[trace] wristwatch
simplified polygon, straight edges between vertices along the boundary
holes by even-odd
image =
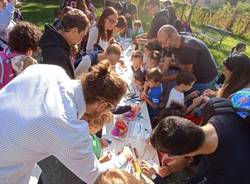
[[[157,177],[156,173],[155,175],[154,173],[151,177],[152,180],[155,180]]]

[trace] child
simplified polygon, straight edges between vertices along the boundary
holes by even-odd
[[[144,33],[142,26],[142,24],[141,20],[136,20],[134,23],[134,27],[132,31],[132,38],[135,38],[139,35],[143,33]]]
[[[94,184],[143,184],[144,182],[138,180],[134,175],[127,172],[123,170],[119,169],[111,169],[107,171],[100,174]]]
[[[91,67],[92,66],[96,64],[100,61],[106,59],[107,59],[112,66],[113,66],[120,60],[121,52],[121,47],[117,44],[110,44],[107,48],[104,53],[96,53],[98,52],[89,53],[77,60],[75,64],[76,69],[75,72],[75,76],[79,76],[83,73],[85,73],[89,71]]]
[[[241,42],[239,43],[235,46],[233,47],[229,56],[230,57],[232,57],[236,55],[239,55],[245,52],[246,48],[246,44]]]
[[[147,96],[142,94],[141,97],[141,99],[145,101],[147,104],[150,118],[151,122],[152,122],[155,117],[159,114],[160,110],[160,99],[163,92],[163,88],[161,83],[162,73],[160,69],[158,68],[152,68],[149,72],[146,77],[147,79],[146,81],[147,85],[149,88]]]
[[[118,42],[117,38],[118,39],[122,33],[124,33],[125,29],[126,31],[127,25],[127,21],[125,17],[123,16],[119,16],[117,19],[117,23],[114,28],[114,33],[113,31],[114,35],[114,37]]]
[[[166,108],[168,108],[171,104],[172,102],[176,102],[182,105],[184,105],[185,100],[184,96],[184,92],[186,92],[190,90],[195,82],[196,82],[196,77],[190,72],[184,71],[182,71],[178,73],[176,79],[176,85],[170,92],[167,104],[166,103]],[[203,99],[203,97],[201,96],[193,99],[193,103],[188,107],[187,106],[186,114],[190,113],[193,109],[199,105]],[[191,94],[192,96],[195,92]]]
[[[148,42],[144,45],[143,50],[144,54],[143,55],[144,66],[145,65],[148,63],[150,57],[153,53],[155,50],[160,52],[161,54],[162,49],[160,45],[158,43],[151,41],[149,42]]]
[[[93,141],[92,145],[93,149],[93,151],[95,154],[97,158],[101,163],[109,160],[108,159],[106,156],[101,158],[102,148],[106,147],[108,146],[108,142],[104,139],[99,139],[95,134],[101,130],[105,124],[111,122],[113,117],[111,112],[104,114],[103,115],[99,117],[94,119],[90,117],[86,114],[85,114],[83,118],[87,121],[88,121],[89,125],[89,131],[92,137]]]
[[[143,56],[141,52],[137,50],[138,51],[134,51],[131,58],[132,62],[132,66],[131,67],[133,72],[134,78],[134,83],[137,88],[139,91],[142,90],[145,80],[145,72],[142,66],[143,66]]]
[[[146,69],[144,70],[148,71],[153,68],[159,68],[160,63],[161,59],[161,53],[158,51],[152,51],[154,52],[150,55],[148,63],[146,63]]]
[[[0,58],[2,61],[3,65],[0,66],[0,76],[3,76],[3,78],[0,82],[0,89],[6,85],[9,82],[16,76],[21,73],[24,69],[28,67],[29,65],[37,63],[32,57],[33,53],[33,51],[37,51],[38,47],[38,42],[40,38],[41,34],[40,30],[35,26],[30,23],[26,22],[18,22],[13,28],[10,32],[9,34],[8,43],[8,48],[7,48],[0,53]]]

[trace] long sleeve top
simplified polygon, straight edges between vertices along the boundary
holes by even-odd
[[[9,184],[27,184],[32,170],[37,162],[51,155],[56,157],[67,167],[82,180],[88,183],[93,183],[98,175],[102,172],[108,169],[122,166],[126,160],[122,155],[115,157],[110,161],[106,163],[100,164],[96,158],[92,150],[92,140],[88,128],[88,122],[79,119],[84,114],[86,107],[82,86],[80,80],[71,80],[61,67],[54,65],[37,64],[30,66],[3,88],[0,91],[0,179],[0,183]]]

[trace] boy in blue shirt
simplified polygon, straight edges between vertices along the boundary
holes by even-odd
[[[149,72],[146,77],[147,79],[146,81],[147,85],[149,88],[147,95],[141,95],[141,99],[144,100],[147,104],[149,114],[151,122],[159,113],[160,111],[160,100],[161,96],[163,93],[163,87],[161,83],[162,73],[160,69],[158,68],[153,68],[149,70]]]

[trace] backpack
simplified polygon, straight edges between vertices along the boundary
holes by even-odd
[[[15,76],[11,63],[10,59],[18,55],[20,55],[19,54],[15,52],[11,52],[10,49],[7,48],[2,51],[0,51],[0,89],[2,88],[10,82]]]
[[[232,99],[220,98],[213,98],[209,100],[204,109],[204,114],[203,121],[201,125],[203,125],[207,124],[209,120],[212,116],[222,114],[233,113],[237,115],[246,122],[250,123],[250,107],[243,106],[245,107],[236,106]],[[243,116],[242,117],[242,112],[245,115]],[[235,94],[237,94],[236,92]],[[232,96],[233,98],[233,95]]]

